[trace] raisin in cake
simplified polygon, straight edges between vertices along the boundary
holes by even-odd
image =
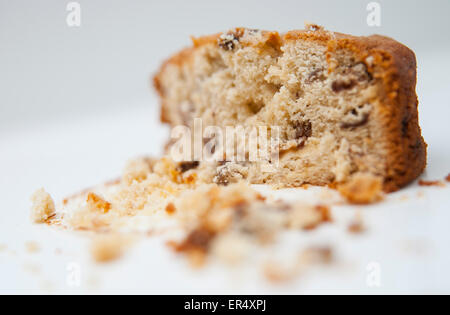
[[[281,126],[279,164],[274,172],[262,172],[259,163],[223,161],[213,165],[213,181],[226,184],[243,178],[252,183],[268,183],[286,187],[306,184],[321,185],[345,183],[358,174],[369,174],[381,178],[385,191],[395,191],[418,177],[426,166],[426,148],[418,122],[416,87],[416,60],[413,51],[394,40],[383,36],[356,37],[327,31],[317,25],[307,25],[306,29],[284,33],[237,28],[224,33],[193,39],[193,46],[183,50],[165,62],[153,81],[162,101],[161,119],[172,126],[183,125],[192,127],[194,118],[201,118],[204,126]]]

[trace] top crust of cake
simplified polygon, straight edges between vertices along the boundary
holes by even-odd
[[[162,99],[161,114],[162,122],[174,124],[168,113],[168,105],[163,101],[166,93],[162,83],[162,77],[165,70],[169,65],[180,66],[193,60],[195,51],[206,45],[222,43],[225,49],[233,45],[233,35],[242,36],[239,40],[239,44],[243,46],[257,46],[261,44],[278,49],[291,41],[315,42],[326,47],[326,56],[329,68],[328,72],[333,71],[332,55],[335,51],[344,50],[351,52],[356,60],[364,64],[368,72],[382,87],[378,92],[377,97],[379,101],[376,120],[379,126],[379,131],[376,135],[377,141],[381,141],[377,146],[382,150],[387,159],[384,167],[383,184],[383,189],[388,192],[397,190],[418,177],[423,171],[426,165],[426,144],[423,140],[418,122],[416,86],[416,60],[415,55],[409,48],[390,38],[378,35],[360,37],[327,31],[316,25],[307,25],[307,29],[292,31],[282,34],[271,31],[259,31],[259,40],[255,40],[255,36],[247,37],[242,34],[255,31],[242,28],[237,28],[228,32],[196,38],[192,38],[193,46],[183,50],[166,61],[161,68],[160,72],[154,77],[154,85]]]

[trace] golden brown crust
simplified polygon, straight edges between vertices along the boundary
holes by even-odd
[[[373,57],[372,65],[366,64],[374,78],[382,81],[383,90],[379,96],[380,104],[378,120],[386,138],[384,142],[379,144],[380,148],[387,151],[387,163],[385,168],[384,185],[384,190],[388,192],[397,190],[417,178],[423,171],[426,165],[426,145],[421,135],[421,130],[418,123],[418,115],[417,108],[418,102],[415,90],[416,84],[416,61],[415,54],[405,46],[389,38],[377,35],[368,37],[348,39],[344,37],[338,41],[338,47],[352,49],[361,60],[365,60],[369,56]]]
[[[160,113],[160,120],[164,123],[172,124],[167,111],[167,106],[164,101],[165,92],[162,84],[161,83],[161,76],[168,65],[176,65],[178,66],[188,61],[191,57],[196,49],[209,44],[217,44],[220,37],[223,33],[216,33],[216,34],[197,37],[191,37],[192,42],[192,46],[183,49],[165,61],[158,72],[153,78],[153,86],[160,97],[161,102]],[[262,31],[264,37],[266,37],[266,41],[275,45],[281,46],[281,38],[278,32]],[[235,33],[241,33],[246,29],[242,28],[236,28],[232,30]]]
[[[382,141],[376,144],[377,148],[386,155],[386,160],[383,188],[387,192],[395,191],[408,184],[419,176],[426,167],[426,144],[423,139],[418,121],[416,86],[416,61],[415,54],[407,47],[390,38],[378,35],[360,37],[327,31],[313,25],[306,30],[291,31],[281,36],[276,32],[263,32],[264,36],[269,36],[273,42],[282,44],[287,41],[295,40],[314,41],[321,43],[328,48],[327,59],[335,51],[342,49],[352,51],[358,61],[363,62],[374,79],[379,80],[382,88],[378,93],[379,109],[376,119],[379,126]],[[198,47],[217,42],[221,34],[217,34],[193,39],[194,47],[186,48],[165,62],[160,71],[154,78],[154,85],[162,99],[161,114],[162,122],[171,123],[164,101],[164,91],[160,82],[161,75],[169,64],[180,64],[186,62]]]

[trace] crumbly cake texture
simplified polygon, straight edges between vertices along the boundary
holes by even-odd
[[[55,204],[53,200],[49,194],[42,188],[34,193],[31,197],[32,204],[31,215],[31,220],[36,223],[43,223],[52,217],[55,213]]]
[[[357,173],[371,174],[380,178],[384,192],[396,191],[418,177],[426,167],[426,148],[418,122],[416,87],[416,60],[413,51],[394,40],[383,36],[358,37],[327,31],[316,25],[308,25],[306,30],[284,33],[236,28],[227,32],[193,39],[193,46],[183,50],[165,62],[154,79],[154,84],[161,98],[161,120],[173,126],[186,125],[192,127],[193,118],[201,118],[204,126],[278,126],[282,128],[280,143],[280,163],[275,172],[261,172],[261,162],[244,163],[222,162],[212,166],[213,179],[218,183],[228,184],[244,178],[252,183],[274,184],[282,187],[306,184],[322,185],[346,183]]]
[[[311,230],[322,224],[332,220],[329,208],[323,205],[311,205],[304,203],[288,203],[281,201],[269,202],[259,193],[243,182],[224,187],[213,185],[205,185],[191,192],[184,192],[177,201],[175,208],[180,214],[178,218],[181,224],[187,228],[188,232],[187,236],[180,242],[171,244],[177,252],[186,253],[194,265],[201,265],[207,253],[212,253],[226,261],[232,263],[240,260],[246,253],[246,248],[256,244],[263,245],[273,242],[281,231],[290,229],[295,230]]]
[[[184,191],[192,190],[197,184],[196,174],[192,172],[181,172],[178,164],[168,158],[162,158],[158,160],[149,158],[138,158],[129,162],[126,166],[121,179],[108,184],[91,189],[65,200],[55,220],[62,221],[64,225],[76,230],[85,230],[99,232],[117,232],[126,231],[145,232],[150,229],[165,228],[170,215],[165,209],[171,203]]]
[[[421,186],[432,186],[445,187],[445,185],[442,181],[438,180],[434,180],[430,181],[421,179],[418,181],[418,185]]]
[[[209,257],[214,257],[226,263],[236,264],[248,257],[250,251],[273,244],[284,231],[294,230],[307,232],[333,220],[328,203],[287,202],[271,198],[268,199],[244,181],[223,186],[201,181],[203,170],[190,164],[176,162],[167,157],[159,159],[147,158],[137,158],[128,163],[120,180],[87,190],[64,200],[55,207],[51,197],[41,189],[34,196],[33,213],[39,214],[37,222],[55,225],[70,230],[92,232],[94,237],[91,248],[92,257],[96,262],[103,263],[109,262],[121,257],[130,243],[129,236],[164,235],[175,252],[186,255],[193,266],[202,266]]]

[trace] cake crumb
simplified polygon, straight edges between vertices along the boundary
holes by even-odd
[[[366,230],[365,226],[361,220],[357,219],[355,220],[349,224],[348,229],[347,227],[349,233],[356,234],[360,234],[366,231]]]
[[[329,264],[333,262],[334,258],[334,256],[332,248],[328,246],[316,246],[314,247],[310,247],[304,250],[300,255],[300,262],[302,265],[323,264]]]
[[[212,248],[213,254],[221,260],[229,265],[236,265],[243,261],[249,251],[251,245],[246,237],[237,233],[228,233],[230,234],[223,235],[217,238],[214,242]]]
[[[190,232],[182,242],[178,244],[171,243],[172,247],[174,248],[176,252],[199,252],[201,251],[205,253],[208,252],[212,240],[215,236],[215,233],[206,228],[200,227]]]
[[[118,259],[123,256],[124,251],[127,244],[126,240],[122,236],[118,235],[103,235],[95,238],[92,243],[91,248],[91,254],[94,260],[99,263],[106,263],[111,262]]]
[[[288,226],[292,228],[300,228],[304,230],[312,230],[316,228],[323,223],[332,222],[332,218],[329,206],[319,205],[313,206],[295,205],[292,210],[292,214],[289,218]]]
[[[108,202],[98,195],[94,193],[90,192],[87,197],[87,203],[90,208],[95,210],[99,210],[104,213],[108,213],[111,208],[111,203]]]
[[[309,31],[324,31],[324,27],[321,26],[317,24],[306,21],[305,21],[304,25],[306,30]]]
[[[281,264],[271,261],[263,264],[263,275],[270,283],[275,284],[279,284],[286,283],[293,280],[297,273],[297,268],[288,268],[281,266]]]
[[[34,241],[29,241],[25,243],[25,247],[27,252],[31,254],[32,254],[36,253],[40,251],[40,247],[38,243]]]
[[[432,181],[422,180],[423,179],[419,180],[418,184],[420,185],[418,186],[436,186],[441,187],[445,185],[441,182],[442,181],[436,180]]]
[[[174,214],[176,212],[176,208],[174,204],[171,202],[169,203],[168,203],[165,209],[166,213],[170,215]]]
[[[348,231],[351,233],[356,234],[360,234],[364,232],[365,231],[365,227],[362,222],[358,221],[354,221],[353,223],[352,221],[348,227]]]
[[[360,211],[357,211],[355,217],[350,223],[347,228],[348,232],[355,234],[360,234],[366,231],[366,228],[363,222]]]
[[[376,202],[382,199],[382,181],[380,177],[369,174],[363,173],[358,173],[351,178],[350,181],[342,185],[338,186],[338,190],[341,194],[341,195],[347,199],[347,201],[353,204],[368,204]]]
[[[49,194],[42,188],[34,193],[31,197],[32,205],[31,218],[34,223],[44,223],[50,218],[55,215],[55,205],[53,200]]]

